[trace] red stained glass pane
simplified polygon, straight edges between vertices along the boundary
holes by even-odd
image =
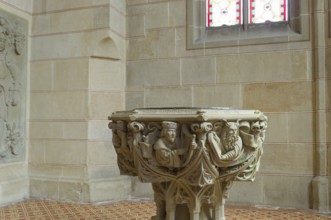
[[[206,0],[206,26],[209,27],[227,26],[231,26],[235,25],[242,24],[242,0]]]
[[[276,22],[288,21],[288,15],[287,11],[288,7],[288,0],[248,0],[249,2],[249,8],[248,6],[249,12],[249,17],[248,19],[251,24],[255,23],[259,23]]]

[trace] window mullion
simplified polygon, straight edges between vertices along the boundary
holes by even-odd
[[[243,19],[243,30],[245,30],[245,32],[248,28],[248,24],[249,22],[248,17],[249,11],[248,11],[249,9],[248,4],[249,0],[243,0],[243,9],[242,13]]]

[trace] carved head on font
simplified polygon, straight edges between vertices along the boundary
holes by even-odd
[[[239,138],[239,122],[226,122],[222,132],[222,140],[226,149],[226,150],[230,150],[234,149],[234,147]]]
[[[163,121],[162,124],[162,129],[161,136],[165,138],[169,143],[174,143],[174,142],[176,138],[177,123],[168,121]]]
[[[261,131],[265,130],[267,127],[267,122],[264,121],[260,122],[261,121],[257,121],[251,124],[251,128],[252,132],[254,135],[257,134],[261,133]]]

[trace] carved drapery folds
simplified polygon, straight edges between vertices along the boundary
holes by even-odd
[[[23,157],[24,145],[23,139],[24,129],[25,105],[25,92],[27,60],[26,45],[27,22],[20,18],[6,12],[0,10],[0,163],[8,161],[18,160]]]
[[[121,174],[138,176],[141,181],[152,183],[155,194],[155,199],[158,209],[156,219],[176,219],[180,217],[191,219],[224,219],[223,204],[233,181],[237,180],[241,181],[254,180],[255,174],[259,167],[260,159],[263,151],[262,147],[265,137],[265,133],[267,126],[266,118],[260,111],[221,109],[189,109],[139,109],[129,112],[115,112],[111,117],[110,127],[113,133],[113,143],[118,156],[118,164]],[[185,209],[179,204],[186,204]]]

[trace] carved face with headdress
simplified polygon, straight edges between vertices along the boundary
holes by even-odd
[[[162,127],[161,136],[165,138],[169,143],[174,143],[175,139],[176,139],[176,135],[177,123],[173,122],[165,121],[162,122]]]
[[[235,145],[239,138],[238,127],[239,127],[239,123],[237,122],[227,122],[224,127],[222,133],[222,142],[224,147],[226,151],[233,150],[235,146]]]
[[[262,132],[265,128],[266,130],[267,124],[264,120],[263,122],[258,121],[253,123],[252,122],[251,129],[253,134],[256,135],[261,133],[261,130]]]

